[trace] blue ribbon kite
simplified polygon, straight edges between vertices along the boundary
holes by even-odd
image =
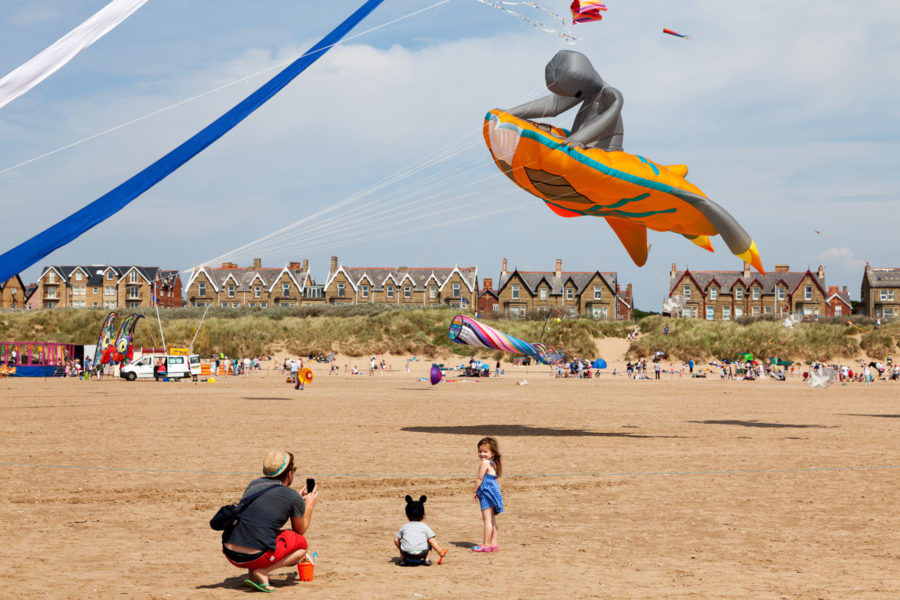
[[[165,178],[237,125],[277,93],[338,42],[354,27],[384,1],[368,0],[350,16],[299,58],[222,116],[166,155],[101,197],[47,229],[1,255],[0,260],[0,282],[4,282],[118,212],[143,193]]]

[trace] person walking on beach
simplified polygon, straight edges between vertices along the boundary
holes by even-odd
[[[492,437],[484,437],[477,443],[477,455],[480,461],[480,465],[474,486],[473,498],[479,502],[483,521],[483,543],[472,548],[473,552],[493,552],[498,551],[498,529],[496,516],[504,511],[503,502],[498,480],[502,473],[502,462],[497,440]]]

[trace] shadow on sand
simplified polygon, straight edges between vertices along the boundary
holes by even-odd
[[[839,416],[852,416],[865,417],[888,418],[900,418],[900,414],[842,414]]]
[[[821,425],[797,424],[771,423],[755,421],[755,420],[746,421],[742,420],[713,420],[695,421],[691,420],[690,423],[718,425],[736,425],[746,427],[769,428],[835,428],[838,426],[829,427]]]
[[[508,425],[490,424],[486,425],[454,426],[404,427],[402,431],[422,433],[456,434],[461,435],[491,435],[507,437],[512,436],[569,437],[612,437],[635,438],[678,438],[684,436],[664,436],[646,435],[624,432],[600,432],[577,429],[570,429],[543,427],[534,427],[522,425]]]

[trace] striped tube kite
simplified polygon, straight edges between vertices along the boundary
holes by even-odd
[[[661,31],[665,34],[671,35],[677,37],[685,39],[689,39],[688,35],[678,33],[673,30],[666,28],[665,28]]]
[[[459,314],[453,318],[449,328],[449,337],[451,341],[463,345],[475,346],[530,356],[545,364],[550,364],[564,359],[564,353],[558,350],[548,348],[542,344],[531,344],[495,329],[466,316]]]
[[[111,362],[116,346],[116,322],[121,313],[115,311],[108,314],[100,331],[97,347],[94,354],[93,361],[93,367],[107,364]]]
[[[719,205],[707,198],[699,188],[685,179],[688,168],[684,165],[662,165],[646,158],[621,151],[610,151],[593,148],[581,149],[565,142],[570,135],[569,131],[517,117],[495,108],[486,114],[483,126],[484,139],[498,168],[518,186],[543,200],[554,213],[564,217],[592,216],[605,218],[636,264],[644,266],[648,255],[647,230],[677,232],[702,248],[714,251],[708,236],[719,234],[734,254],[764,274],[764,269],[753,240],[735,219]]]
[[[596,0],[573,0],[570,7],[572,15],[572,23],[575,24],[602,20],[602,12],[607,11],[607,7],[602,1]]]

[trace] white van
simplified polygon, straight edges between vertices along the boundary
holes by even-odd
[[[120,369],[120,376],[129,381],[133,381],[138,378],[155,378],[155,367],[160,359],[166,359],[166,377],[171,378],[190,378],[201,374],[201,363],[198,355],[146,355],[133,363]]]

